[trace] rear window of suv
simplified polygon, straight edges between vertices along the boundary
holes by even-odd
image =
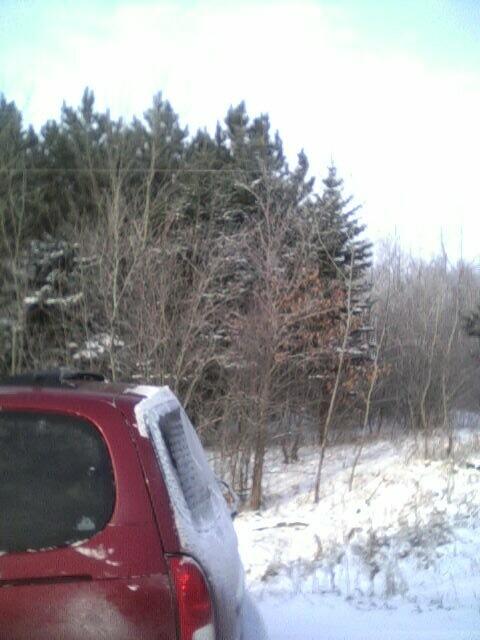
[[[114,508],[115,494],[112,466],[107,448],[99,431],[91,423],[76,417],[64,415],[0,411],[0,552],[18,552],[64,546],[90,537],[104,528],[110,519]]]

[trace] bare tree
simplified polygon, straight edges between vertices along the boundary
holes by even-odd
[[[352,465],[349,481],[349,491],[352,491],[356,469],[364,448],[365,440],[371,414],[372,404],[372,400],[380,370],[379,361],[386,334],[388,320],[389,300],[389,288],[387,291],[386,307],[383,317],[383,324],[379,340],[378,340],[367,392],[365,400],[365,407],[361,434]]]
[[[376,295],[382,303],[378,307],[383,308],[389,296],[389,317],[379,365],[384,371],[373,398],[373,411],[389,419],[394,428],[408,428],[423,438],[423,455],[433,455],[430,445],[431,432],[435,427],[450,424],[450,414],[453,409],[475,408],[475,392],[478,367],[467,338],[460,330],[462,313],[472,305],[479,287],[478,277],[472,267],[462,262],[452,266],[445,254],[429,262],[403,254],[396,246],[386,246],[375,269]]]
[[[327,444],[329,432],[336,406],[337,398],[340,387],[342,376],[344,373],[344,365],[348,343],[349,342],[353,316],[352,311],[352,293],[354,258],[355,254],[352,249],[349,276],[346,289],[347,293],[346,318],[342,342],[339,355],[337,369],[333,389],[330,398],[327,414],[323,423],[320,436],[320,452],[315,481],[314,490],[314,502],[318,504],[320,497],[320,489],[321,477]]]

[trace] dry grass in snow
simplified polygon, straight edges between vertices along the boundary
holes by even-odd
[[[414,610],[469,608],[480,612],[480,439],[477,431],[465,430],[459,433],[454,460],[423,460],[412,438],[404,438],[396,443],[379,441],[366,444],[356,472],[353,491],[347,490],[356,445],[339,445],[328,448],[324,469],[320,503],[314,506],[312,492],[318,456],[314,448],[302,449],[299,463],[283,465],[279,451],[268,452],[265,480],[265,508],[260,512],[243,512],[235,521],[250,590],[260,597],[281,596],[289,594],[337,594],[359,607],[410,605]]]

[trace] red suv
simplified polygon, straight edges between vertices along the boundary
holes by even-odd
[[[265,636],[261,620],[244,590],[244,576],[229,510],[218,482],[210,468],[197,435],[176,396],[166,387],[139,387],[105,383],[98,375],[60,371],[19,376],[0,383],[0,639],[13,640],[96,640],[100,639],[125,640],[257,640]]]

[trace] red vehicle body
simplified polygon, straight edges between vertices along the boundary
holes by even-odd
[[[135,407],[144,399],[140,391],[129,391],[126,386],[83,382],[71,386],[0,387],[0,416],[32,415],[60,416],[85,421],[100,434],[110,457],[115,488],[114,509],[106,525],[92,536],[63,546],[10,552],[3,550],[0,534],[0,638],[7,640],[133,639],[152,640],[235,640],[247,637],[243,570],[237,551],[228,542],[222,543],[223,532],[215,526],[214,538],[217,542],[212,556],[218,566],[225,566],[232,577],[227,585],[215,583],[215,572],[195,558],[195,547],[187,548],[180,534],[171,495],[150,439],[140,432]],[[251,628],[249,638],[262,637],[261,623],[257,630]],[[200,529],[199,536],[209,534]],[[224,534],[230,539],[232,531]]]

